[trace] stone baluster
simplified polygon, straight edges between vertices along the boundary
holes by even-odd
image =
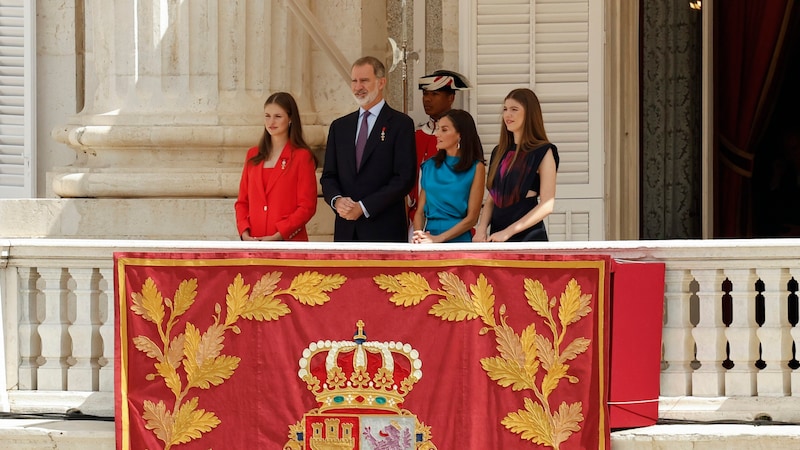
[[[788,319],[788,297],[787,284],[789,279],[788,272],[780,269],[761,269],[757,271],[764,284],[764,307],[765,317],[763,325],[757,330],[757,335],[761,343],[761,358],[767,366],[757,374],[758,396],[781,396],[790,394],[790,374],[791,370],[788,366],[791,356],[792,347],[791,326]]]
[[[729,358],[735,365],[725,373],[725,395],[730,396],[751,396],[756,395],[756,375],[758,371],[755,364],[759,357],[758,340],[756,333],[758,326],[755,316],[755,301],[757,293],[755,289],[757,278],[753,270],[745,269],[731,269],[724,272],[732,284],[731,298],[732,322],[724,332],[729,344]]]
[[[68,359],[70,366],[67,379],[68,391],[96,391],[98,384],[98,366],[97,359],[100,345],[99,334],[99,325],[97,320],[98,306],[98,291],[97,287],[98,275],[96,269],[86,268],[72,268],[68,270],[76,285],[74,289],[74,318],[68,327],[68,331],[72,345],[72,351]]]
[[[34,390],[37,386],[37,373],[41,351],[41,339],[37,329],[40,322],[39,305],[39,292],[36,287],[39,276],[38,272],[33,268],[20,266],[17,270],[18,278],[19,303],[18,307],[19,315],[18,336],[19,353],[18,386],[19,390]]]
[[[42,362],[38,369],[37,380],[37,389],[58,391],[65,390],[67,386],[67,364],[66,357],[70,352],[70,341],[67,329],[67,271],[61,268],[39,268],[38,271],[41,277],[41,281],[44,307],[44,316],[37,329],[41,342],[41,352]]]
[[[665,275],[665,305],[663,333],[663,358],[666,363],[666,367],[661,373],[661,395],[668,396],[680,396],[691,395],[691,369],[690,364],[693,358],[693,340],[690,332],[692,325],[690,321],[690,298],[691,294],[689,287],[692,277],[687,271],[678,269],[667,269]]]
[[[798,322],[790,329],[790,334],[793,339],[795,350],[794,360],[800,360],[800,322]],[[791,370],[791,395],[794,397],[800,397],[800,367]],[[794,279],[796,283],[800,281],[800,267],[794,267],[789,269],[790,277]],[[796,310],[800,309],[800,290],[794,292],[795,297],[792,301],[796,302],[795,309]]]
[[[725,349],[726,343],[722,318],[722,299],[721,286],[724,279],[720,270],[712,269],[691,270],[699,286],[697,295],[699,302],[699,320],[692,332],[696,346],[696,357],[700,364],[699,368],[692,373],[692,395],[697,396],[716,397],[724,394],[724,376],[725,370],[722,365],[725,358]]]
[[[100,269],[101,280],[99,286],[98,318],[101,324],[99,328],[99,332],[102,344],[102,356],[98,358],[99,372],[99,392],[114,392],[114,385],[115,315],[115,307],[117,299],[114,292],[113,269]]]
[[[791,375],[791,395],[795,397],[800,397],[800,367],[799,367],[792,370]],[[793,339],[795,350],[795,360],[800,360],[800,321],[791,328],[790,333]],[[800,268],[790,268],[790,274],[794,279],[796,281],[800,282]],[[795,296],[794,301],[798,303],[794,309],[800,309],[800,290],[794,292]]]

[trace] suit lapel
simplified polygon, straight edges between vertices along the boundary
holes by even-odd
[[[364,152],[362,159],[361,168],[368,161],[371,155],[376,149],[383,136],[384,140],[390,117],[390,107],[385,103],[377,118],[374,126],[368,137]]]

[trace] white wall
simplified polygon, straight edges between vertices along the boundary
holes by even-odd
[[[68,166],[77,158],[73,150],[53,139],[50,134],[54,128],[67,122],[67,118],[76,113],[76,79],[83,70],[76,65],[77,60],[75,40],[76,14],[74,0],[66,0],[55,2],[48,0],[39,0],[37,4],[36,38],[37,42],[37,87],[37,145],[36,149],[37,165],[37,176],[36,197],[54,197],[47,174],[55,167]]]

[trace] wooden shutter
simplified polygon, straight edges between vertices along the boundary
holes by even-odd
[[[33,162],[31,153],[34,145],[33,90],[35,79],[31,72],[33,50],[32,27],[31,12],[22,0],[0,0],[0,198],[15,198],[32,197],[34,190]]]
[[[603,148],[602,27],[603,19],[602,2],[585,0],[476,0],[477,10],[475,37],[475,91],[470,100],[487,157],[498,141],[503,99],[513,88],[530,87],[541,101],[548,138],[559,148],[560,161],[555,212],[546,220],[551,240],[604,240],[603,197]]]

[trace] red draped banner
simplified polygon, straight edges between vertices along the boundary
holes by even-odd
[[[116,420],[118,449],[487,449],[610,449],[607,405],[609,280],[611,260],[604,256],[548,256],[509,252],[285,252],[229,253],[119,253],[115,255],[117,305]]]

